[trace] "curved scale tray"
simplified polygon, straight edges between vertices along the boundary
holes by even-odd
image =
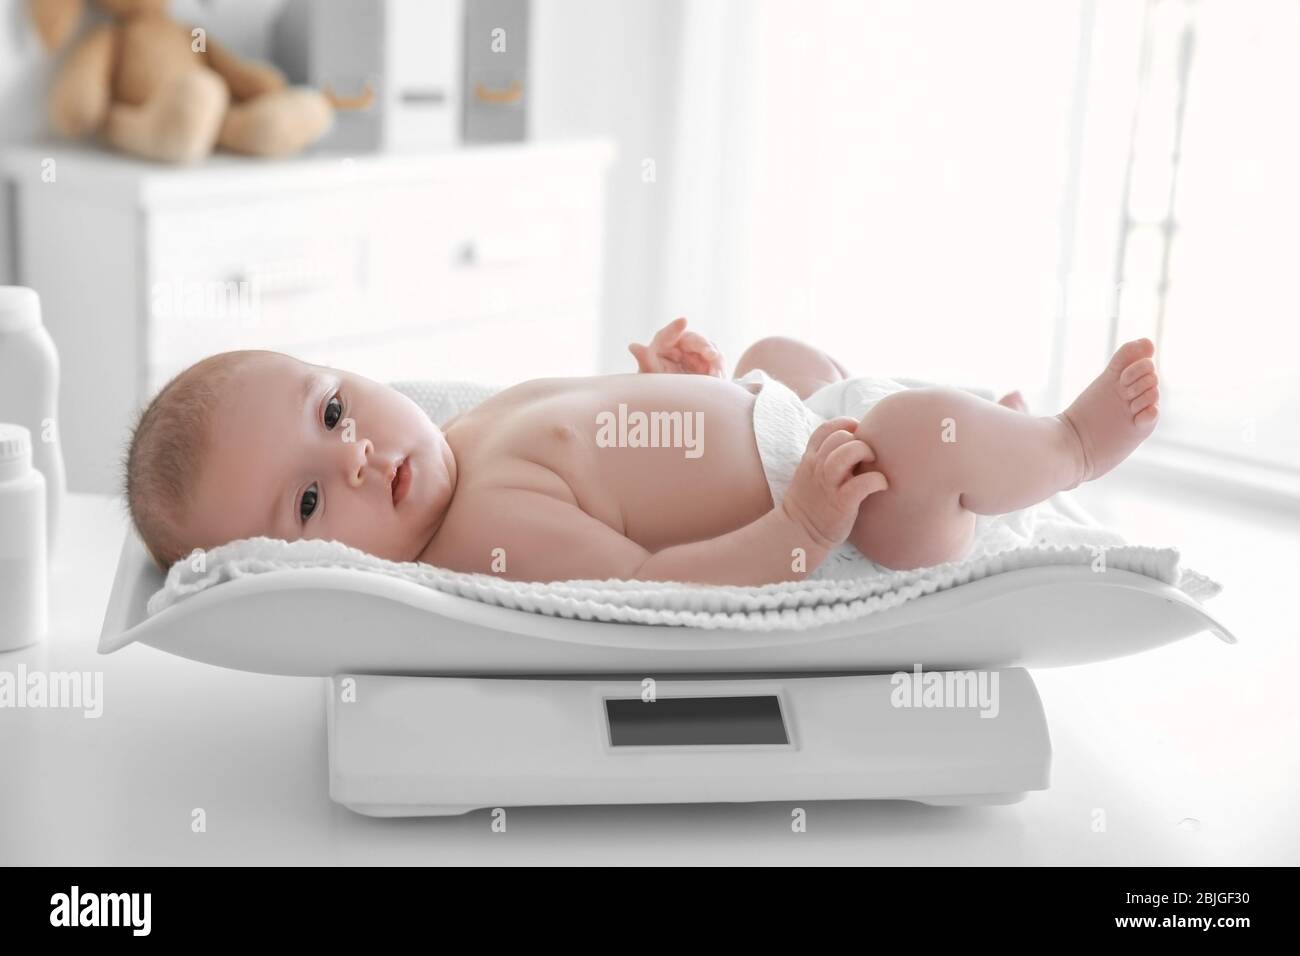
[[[656,675],[868,673],[923,668],[930,670],[1072,665],[1126,656],[1208,630],[1231,644],[1236,639],[1194,600],[1174,587],[1133,572],[1058,565],[1009,571],[926,596],[859,619],[813,629],[749,631],[578,621],[489,605],[383,575],[334,567],[275,571],[227,581],[146,618],[145,606],[163,580],[133,532],[127,532],[99,644],[101,654],[138,642],[199,662],[269,674],[327,676],[340,673],[455,676]]]

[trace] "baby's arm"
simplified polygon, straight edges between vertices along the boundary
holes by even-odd
[[[481,522],[482,566],[473,570],[488,570],[492,551],[504,560],[492,569],[510,579],[536,581],[625,579],[691,582],[705,584],[755,585],[800,578],[805,575],[795,572],[794,549],[803,548],[807,571],[824,562],[827,552],[785,509],[775,508],[747,526],[716,538],[675,546],[653,553],[572,504],[535,492],[510,490],[494,495],[487,519]]]
[[[572,504],[538,492],[516,489],[500,490],[471,508],[480,557],[470,563],[475,570],[488,569],[494,550],[504,561],[504,568],[492,568],[510,579],[544,581],[610,578],[691,582],[704,584],[757,585],[803,578],[825,561],[829,551],[848,537],[863,499],[887,485],[879,472],[854,473],[857,466],[873,458],[871,448],[848,431],[858,424],[852,419],[838,419],[822,424],[814,434],[783,502],[746,526],[715,538],[670,547],[653,553]]]

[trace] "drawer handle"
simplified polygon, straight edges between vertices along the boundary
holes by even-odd
[[[462,267],[474,267],[478,262],[478,253],[476,244],[470,240],[461,244],[458,248],[455,257],[456,264]]]
[[[516,79],[507,87],[499,89],[493,89],[480,82],[475,84],[474,91],[475,98],[482,102],[497,105],[509,105],[519,102],[523,96],[523,84]]]
[[[428,88],[430,89],[411,89],[403,90],[399,96],[399,101],[405,105],[414,106],[442,106],[447,98],[442,89]]]
[[[452,259],[458,268],[469,269],[484,267],[508,267],[535,259],[536,255],[521,247],[504,244],[495,245],[490,242],[484,250],[475,241],[466,241],[458,246]]]
[[[461,268],[488,267],[510,267],[542,259],[562,246],[564,239],[563,234],[553,229],[521,229],[510,232],[484,235],[463,240],[456,246],[452,256],[455,265]]]
[[[331,84],[325,84],[322,93],[334,109],[342,111],[366,111],[372,106],[375,98],[373,87],[370,81],[366,81],[360,93],[354,96],[347,96],[336,93],[333,89]]]

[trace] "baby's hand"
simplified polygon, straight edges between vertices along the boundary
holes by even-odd
[[[878,471],[855,472],[859,465],[876,460],[874,452],[867,443],[854,435],[859,422],[852,418],[836,418],[823,423],[813,433],[781,505],[786,514],[800,524],[816,544],[829,550],[847,539],[857,518],[861,503],[870,495],[888,488],[887,479]]]
[[[648,346],[635,343],[629,344],[628,348],[637,360],[639,371],[643,373],[679,373],[708,375],[716,377],[725,377],[722,356],[716,347],[702,335],[686,329],[687,319],[679,317],[657,332]]]

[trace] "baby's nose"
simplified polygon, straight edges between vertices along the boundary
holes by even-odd
[[[364,474],[370,457],[374,450],[373,444],[366,438],[353,443],[356,450],[345,459],[346,463],[347,477],[350,487],[360,487],[364,481]]]

